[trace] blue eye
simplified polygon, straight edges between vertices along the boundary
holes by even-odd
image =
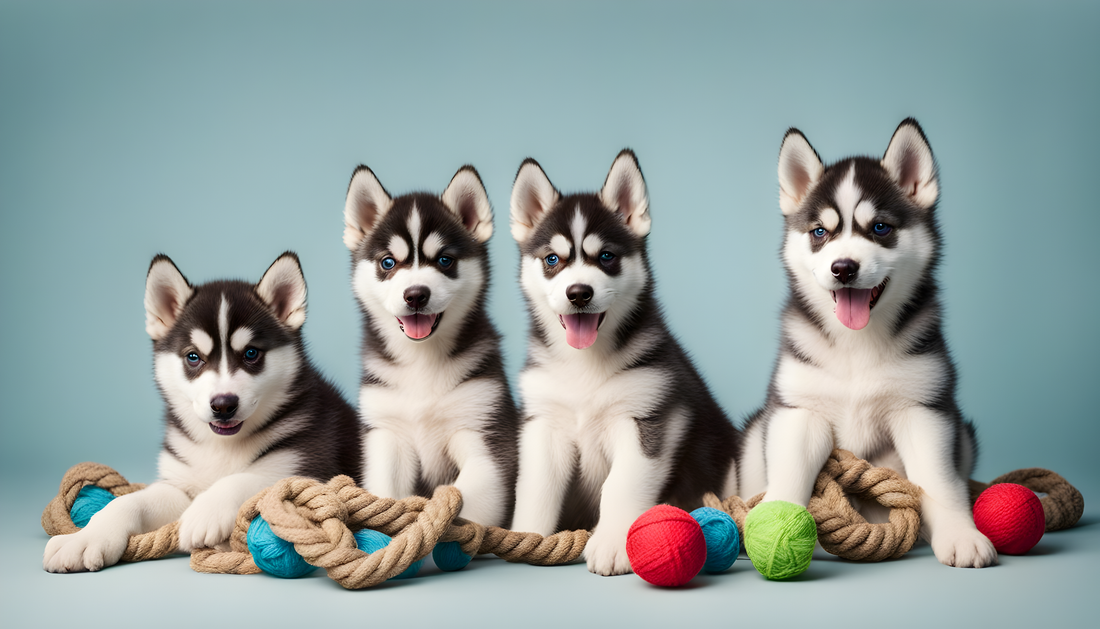
[[[812,231],[813,236],[817,238],[822,238],[826,236],[828,232],[823,227],[819,227]]]
[[[880,236],[885,236],[889,234],[892,230],[892,226],[880,222],[873,225],[873,231],[875,235]]]
[[[559,256],[555,254],[551,254],[545,257],[545,261],[548,266],[554,266],[558,264],[559,260]]]
[[[450,267],[454,264],[454,259],[448,256],[441,256],[437,258],[437,262],[441,267],[445,269]]]
[[[607,263],[615,259],[616,255],[608,251],[605,251],[600,254],[599,259],[603,262]]]
[[[382,259],[380,263],[381,267],[385,270],[390,270],[394,268],[396,264],[396,260],[391,257],[387,257]]]
[[[246,361],[253,362],[259,358],[260,352],[257,348],[250,347],[245,350],[243,355]]]
[[[187,362],[192,366],[197,366],[201,362],[201,358],[197,352],[189,352],[186,356]]]

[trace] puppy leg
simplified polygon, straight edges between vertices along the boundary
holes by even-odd
[[[92,517],[87,526],[75,534],[54,536],[46,545],[43,560],[43,568],[50,572],[60,573],[98,570],[118,562],[126,548],[131,535],[154,530],[179,518],[191,501],[184,491],[160,481],[151,485],[142,490],[116,498]]]
[[[236,523],[236,517],[241,505],[261,490],[270,486],[285,474],[238,473],[221,478],[203,492],[199,494],[180,517],[180,550],[187,552],[197,548],[213,547],[227,541]]]
[[[631,419],[617,423],[612,437],[613,455],[610,471],[601,489],[599,521],[583,552],[590,572],[606,576],[628,573],[632,571],[626,551],[626,539],[629,528],[642,513],[656,504],[669,473],[668,456],[653,458],[643,453],[637,423]],[[674,450],[676,443],[670,443],[666,449]]]
[[[546,536],[555,532],[575,460],[575,446],[567,437],[554,429],[549,418],[542,417],[531,420],[522,425],[519,444],[519,470],[516,491],[516,505],[512,528],[517,531],[537,533]]]
[[[817,477],[834,446],[834,440],[831,428],[827,420],[816,416],[808,410],[796,408],[782,408],[775,411],[769,421],[765,445],[767,484],[766,501],[781,500],[807,507]]]
[[[414,450],[391,430],[384,428],[374,428],[364,434],[364,487],[370,492],[381,497],[400,499],[412,495],[415,491],[418,469],[418,461]]]
[[[928,539],[938,560],[947,566],[980,568],[997,563],[997,554],[991,542],[975,528],[970,507],[966,479],[960,477],[953,462],[955,432],[951,420],[926,407],[913,407],[899,414],[892,423],[893,439],[909,479],[922,488],[922,535]]]
[[[459,517],[488,526],[503,526],[507,493],[502,472],[492,458],[482,435],[470,430],[460,430],[451,437],[448,446],[448,453],[455,462],[460,471],[454,484],[462,493],[464,503]]]

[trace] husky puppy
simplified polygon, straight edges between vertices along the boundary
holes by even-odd
[[[626,533],[635,519],[654,504],[669,503],[688,509],[700,506],[704,492],[733,495],[737,489],[736,452],[739,434],[712,397],[703,380],[668,329],[655,298],[645,239],[651,228],[646,187],[634,153],[624,149],[615,160],[600,192],[561,196],[535,160],[527,159],[518,171],[511,199],[512,234],[521,248],[520,276],[531,320],[527,363],[520,377],[525,421],[520,436],[520,461],[514,529],[547,535],[561,529],[596,528],[584,551],[589,570],[603,576],[631,572],[626,550]]]
[[[897,470],[922,488],[922,531],[941,563],[961,567],[982,567],[997,563],[995,548],[974,526],[966,486],[978,452],[972,425],[963,418],[956,401],[956,373],[941,329],[942,313],[935,274],[939,258],[940,237],[934,214],[939,193],[937,170],[929,144],[917,121],[908,118],[898,126],[881,160],[856,156],[825,166],[804,136],[794,128],[785,134],[779,157],[780,206],[787,226],[782,252],[791,291],[782,315],[782,344],[765,405],[748,421],[741,458],[742,488],[747,496],[767,489],[766,500],[785,500],[806,506],[816,477],[833,447],[841,447],[880,466]]]
[[[363,316],[362,373],[359,411],[364,425],[364,488],[383,497],[402,498],[413,494],[428,495],[437,485],[454,484],[463,492],[461,517],[486,525],[505,526],[511,516],[515,484],[517,413],[503,369],[499,335],[486,314],[485,302],[489,276],[486,242],[493,232],[491,207],[479,176],[471,165],[459,169],[442,195],[414,193],[392,198],[368,167],[360,166],[353,173],[346,198],[344,243],[352,252],[352,284]]]
[[[180,519],[180,551],[216,546],[228,540],[240,505],[260,490],[287,476],[302,475],[326,480],[338,474],[357,475],[361,465],[358,421],[352,408],[312,366],[305,353],[300,329],[306,317],[306,286],[296,254],[286,252],[273,263],[256,286],[242,281],[216,281],[193,287],[166,255],[155,256],[148,272],[145,298],[146,330],[153,340],[155,378],[166,405],[166,433],[158,462],[159,480],[144,489],[112,500],[78,533],[53,537],[45,548],[43,567],[50,572],[95,571],[118,562],[131,535],[152,530]]]

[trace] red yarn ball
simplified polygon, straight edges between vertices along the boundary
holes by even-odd
[[[626,547],[632,570],[649,583],[660,586],[680,586],[691,580],[702,568],[706,559],[706,542],[701,528],[697,521],[687,512],[669,505],[658,505],[643,513],[628,530]]]
[[[1018,484],[1002,483],[991,486],[981,493],[974,505],[973,512],[975,524],[980,532],[989,538],[998,552],[1011,555],[1024,554],[1037,544],[1045,530],[1045,512],[1039,499],[1030,489]]]

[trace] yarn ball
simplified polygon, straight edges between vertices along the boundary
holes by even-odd
[[[1018,484],[1002,483],[991,486],[980,494],[973,507],[974,520],[978,530],[990,540],[998,552],[1011,555],[1024,554],[1036,545],[1045,532],[1045,513],[1040,499],[1028,488]]]
[[[707,545],[700,525],[689,513],[669,505],[657,505],[642,514],[631,526],[627,535],[626,549],[632,570],[646,581],[655,585],[668,587],[683,585],[695,576],[703,566],[707,557]]]
[[[468,565],[473,558],[463,552],[458,542],[443,542],[436,544],[432,552],[433,560],[439,569],[445,571],[457,571],[462,569]]]
[[[246,536],[248,549],[252,556],[254,563],[263,571],[274,576],[282,578],[296,578],[304,576],[316,568],[305,561],[295,550],[293,544],[278,537],[271,529],[268,523],[261,517],[257,517],[251,522]]]
[[[701,507],[691,512],[691,516],[699,523],[705,539],[706,551],[706,558],[702,571],[712,574],[720,573],[730,568],[736,560],[740,551],[740,533],[734,520],[729,514],[717,509],[706,507]]]
[[[784,501],[762,502],[749,512],[745,522],[745,545],[746,551],[755,568],[768,579],[779,580],[790,578],[801,574],[809,567],[817,538],[816,524],[812,516],[804,507]]]
[[[75,525],[82,528],[86,526],[93,515],[97,513],[116,497],[110,491],[94,485],[86,485],[80,491],[70,510],[71,519]]]
[[[372,553],[385,547],[392,541],[391,537],[380,532],[369,529],[362,529],[353,533],[359,549],[367,553]],[[424,559],[422,558],[411,564],[405,571],[391,578],[391,580],[403,579],[415,577],[423,563]]]

